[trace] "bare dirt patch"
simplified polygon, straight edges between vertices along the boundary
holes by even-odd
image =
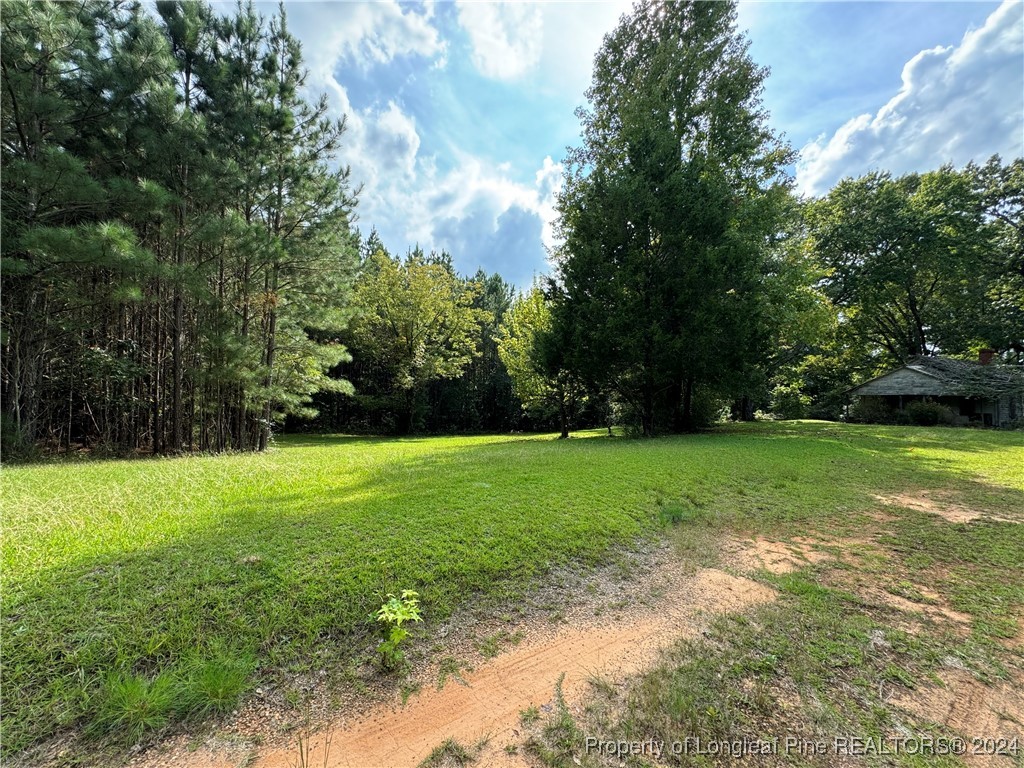
[[[723,552],[723,562],[740,572],[750,572],[762,569],[774,574],[782,574],[791,572],[805,566],[823,561],[829,557],[827,553],[815,548],[816,541],[806,538],[796,538],[790,541],[775,541],[764,538],[757,538],[747,541],[738,541],[727,544]]]
[[[948,606],[938,593],[923,587],[916,587],[928,598],[928,602],[918,602],[878,588],[861,588],[858,592],[866,601],[888,606],[906,613],[918,613],[939,623],[945,623],[952,622],[957,625],[969,626],[973,620],[970,615],[956,610]]]
[[[1024,693],[1021,686],[1024,679],[1017,679],[1014,684],[1002,682],[989,686],[980,682],[965,670],[951,669],[938,674],[944,685],[923,685],[914,690],[903,693],[894,698],[893,703],[920,721],[941,724],[955,731],[967,740],[968,752],[963,756],[968,765],[985,766],[1007,766],[1014,764],[1014,758],[1007,755],[973,754],[973,739],[1001,739],[1024,741]]]
[[[714,614],[739,611],[774,599],[775,591],[759,583],[715,569],[687,570],[662,546],[621,579],[601,577],[563,608],[559,624],[533,614],[521,622],[503,623],[509,636],[522,638],[491,660],[472,659],[472,669],[465,669],[439,688],[438,664],[429,664],[416,671],[420,690],[403,705],[397,698],[362,711],[354,708],[341,714],[309,739],[308,764],[335,766],[416,766],[449,737],[470,748],[482,743],[478,763],[488,765],[523,765],[521,711],[531,706],[550,709],[558,680],[570,706],[583,698],[593,677],[615,683],[651,664],[661,649],[678,638],[699,634]],[[267,768],[287,768],[299,762],[295,733],[285,738],[267,734],[261,747],[248,738],[244,748],[220,737],[194,750],[181,741],[139,757],[132,765],[149,768],[162,765],[227,766],[240,763]],[[444,652],[450,658],[465,655],[470,637],[449,622]],[[474,626],[474,638],[487,633],[495,626],[486,620]],[[513,745],[518,750],[513,755],[505,750]]]
[[[876,500],[887,506],[899,507],[936,515],[952,523],[967,523],[984,517],[1003,522],[1021,522],[1002,516],[992,515],[965,505],[957,501],[954,494],[948,491],[928,490],[920,490],[911,492],[873,496]]]

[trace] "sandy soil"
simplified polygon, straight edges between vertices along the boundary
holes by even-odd
[[[797,538],[787,542],[773,541],[763,538],[727,544],[722,559],[738,571],[747,572],[762,569],[774,574],[788,573],[808,565],[820,562],[829,557],[826,553],[816,548],[813,540],[805,538]]]
[[[308,737],[307,765],[337,767],[416,766],[449,737],[470,748],[486,739],[477,763],[487,765],[525,765],[521,756],[506,754],[505,747],[520,740],[520,712],[530,706],[550,708],[559,679],[570,707],[582,700],[592,677],[618,682],[653,662],[659,650],[678,638],[697,635],[714,614],[739,611],[775,599],[774,591],[760,583],[713,568],[687,573],[663,551],[652,558],[654,566],[615,589],[598,588],[592,598],[578,602],[561,625],[518,627],[509,628],[524,635],[524,639],[506,652],[467,671],[438,689],[436,670],[428,667],[421,673],[421,691],[403,706],[396,699],[359,714],[342,713],[331,724]],[[295,736],[285,742],[241,750],[221,737],[197,748],[180,741],[139,756],[131,765],[140,768],[186,765],[202,768],[225,768],[242,765],[264,768],[288,768],[301,764]],[[618,615],[598,609],[606,591],[617,592]],[[771,549],[774,545],[758,541],[753,546]],[[745,549],[738,545],[733,551],[739,555]]]
[[[964,505],[956,501],[951,493],[943,491],[920,490],[915,492],[886,495],[875,495],[875,499],[888,506],[895,506],[937,515],[952,523],[965,523],[985,517],[1003,522],[1022,522],[1009,518],[987,514]]]
[[[738,610],[773,599],[773,592],[760,584],[715,570],[705,570],[671,588],[650,614],[638,621],[613,623],[584,629],[566,628],[547,641],[525,643],[464,677],[467,685],[449,684],[439,691],[430,689],[403,707],[386,707],[351,725],[342,725],[332,731],[332,753],[327,765],[356,768],[374,765],[415,766],[428,756],[432,749],[449,737],[465,745],[474,745],[484,738],[490,739],[483,765],[516,764],[517,757],[505,755],[503,746],[516,741],[521,710],[551,701],[556,684],[564,673],[563,693],[567,701],[575,702],[586,692],[591,675],[618,681],[653,661],[659,649],[673,639],[698,632],[702,613]],[[285,749],[264,756],[253,764],[270,768],[286,768],[294,758],[294,751]],[[316,751],[314,761],[323,759]]]
[[[886,605],[911,614],[921,614],[930,619],[942,623],[951,623],[967,629],[973,620],[971,616],[951,608],[936,592],[923,587],[916,587],[929,602],[917,602],[878,588],[861,588],[857,592],[870,602]]]
[[[943,724],[962,735],[967,741],[968,752],[962,756],[964,760],[970,766],[1008,766],[1014,764],[1014,759],[1006,755],[986,754],[985,744],[972,744],[972,739],[979,737],[1014,740],[1024,744],[1024,694],[1021,687],[1024,680],[1017,680],[1015,685],[1002,682],[987,687],[965,670],[951,669],[940,672],[941,685],[928,684],[901,694],[893,700],[895,704],[922,720]]]

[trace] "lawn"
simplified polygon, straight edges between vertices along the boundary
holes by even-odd
[[[394,440],[335,436],[285,436],[267,454],[122,461],[57,462],[4,468],[3,610],[4,750],[9,755],[70,728],[134,741],[172,721],[231,709],[258,682],[307,669],[346,665],[371,647],[376,628],[369,617],[388,593],[413,588],[421,594],[426,631],[462,604],[523,591],[553,567],[569,562],[597,563],[637,537],[656,535],[668,524],[699,520],[690,542],[717,528],[786,535],[824,526],[837,535],[858,530],[880,504],[875,496],[923,488],[949,490],[968,503],[1024,517],[1024,440],[1020,433],[780,422],[723,427],[706,434],[638,441],[587,432],[569,441],[519,435]],[[942,540],[947,534],[907,517],[913,536]],[[1023,598],[1011,586],[998,597],[1011,614]],[[926,568],[925,551],[909,566]],[[1019,551],[1011,546],[999,555],[1013,559]]]

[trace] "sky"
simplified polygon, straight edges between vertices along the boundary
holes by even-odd
[[[286,2],[289,27],[302,42],[310,95],[326,93],[332,114],[346,117],[348,128],[341,156],[360,188],[357,224],[365,236],[375,227],[388,250],[403,254],[410,246],[449,251],[459,272],[498,272],[519,288],[527,288],[536,276],[550,271],[545,250],[554,244],[554,204],[568,147],[580,144],[576,107],[584,104],[594,53],[630,2],[415,2],[380,0],[373,2]],[[771,69],[762,97],[772,125],[800,154],[791,174],[799,194],[824,195],[839,179],[881,169],[897,174],[985,160],[997,152],[1007,160],[1024,154],[1024,3],[1007,2],[740,2],[737,28],[748,37],[753,61]]]

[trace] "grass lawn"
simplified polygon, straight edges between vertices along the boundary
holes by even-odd
[[[1019,433],[782,422],[722,427],[708,434],[637,441],[588,433],[566,442],[532,435],[391,440],[348,437],[283,436],[268,454],[123,461],[59,462],[3,469],[3,749],[9,755],[69,728],[134,741],[172,721],[231,709],[255,683],[311,669],[347,666],[371,645],[377,629],[369,617],[387,593],[416,588],[421,596],[426,629],[469,601],[518,593],[556,566],[570,561],[599,562],[625,543],[677,523],[681,547],[699,548],[704,538],[723,528],[783,536],[825,526],[836,535],[852,534],[869,523],[879,495],[944,488],[966,503],[1024,518],[1024,439]],[[894,535],[905,547],[904,567],[926,572],[935,553],[960,548],[960,609],[988,617],[976,628],[982,638],[1004,634],[1024,601],[1019,578],[1023,535],[1014,523],[983,522],[976,542],[919,514],[902,517]],[[794,579],[782,591],[819,606],[832,601]]]

